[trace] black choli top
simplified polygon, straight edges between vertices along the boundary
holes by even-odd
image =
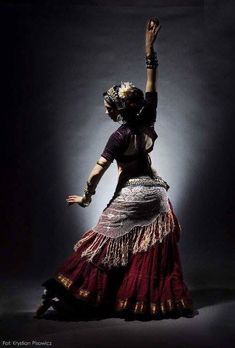
[[[130,162],[139,158],[141,154],[148,155],[148,153],[152,151],[154,146],[154,143],[158,136],[154,129],[154,124],[156,120],[156,110],[157,106],[158,98],[157,92],[145,92],[145,102],[144,107],[139,117],[138,121],[138,125],[134,125],[126,123],[120,126],[109,138],[107,143],[101,156],[111,162],[115,159],[119,163],[125,163]]]

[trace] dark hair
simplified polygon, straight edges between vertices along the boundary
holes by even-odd
[[[134,87],[131,95],[126,98],[125,104],[126,104],[124,109],[119,111],[121,115],[123,119],[123,120],[129,123],[134,123],[138,122],[139,114],[145,103],[143,91],[138,88]]]
[[[118,110],[123,120],[126,122],[134,124],[138,122],[139,114],[145,103],[143,91],[133,85],[130,91],[126,96],[122,97],[119,96],[119,90],[121,87],[121,85],[115,85],[112,87],[107,91],[103,93],[104,98],[106,102],[108,102],[110,105]]]

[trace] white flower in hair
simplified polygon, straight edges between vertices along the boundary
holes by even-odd
[[[133,87],[136,87],[130,82],[121,82],[121,86],[118,91],[118,94],[120,98],[125,98],[131,95],[132,91],[133,91]]]

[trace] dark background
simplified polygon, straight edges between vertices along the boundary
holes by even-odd
[[[159,63],[159,100],[157,130],[159,136],[153,154],[153,162],[159,173],[171,186],[169,194],[183,229],[180,249],[186,282],[192,288],[222,287],[235,288],[235,240],[233,226],[233,201],[234,159],[232,155],[235,143],[234,130],[234,21],[235,6],[233,1],[156,1],[96,0],[90,1],[48,1],[34,2],[8,1],[0,3],[1,41],[1,138],[3,153],[1,176],[1,207],[2,237],[0,257],[2,279],[37,280],[40,287],[41,280],[50,276],[56,268],[73,250],[73,246],[83,233],[95,224],[102,210],[112,195],[117,179],[115,163],[110,168],[101,181],[91,206],[85,210],[77,206],[66,207],[65,197],[69,194],[81,194],[90,170],[100,155],[110,134],[119,126],[104,116],[102,93],[112,85],[124,81],[131,81],[140,88],[144,88],[145,81],[144,44],[144,30],[147,17],[158,16],[162,25],[157,44]]]

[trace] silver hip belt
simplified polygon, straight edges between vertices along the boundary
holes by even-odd
[[[138,177],[129,179],[125,184],[124,186],[159,186],[164,187],[167,191],[169,188],[169,186],[166,181],[165,181],[159,176],[153,177],[153,178],[146,176]]]

